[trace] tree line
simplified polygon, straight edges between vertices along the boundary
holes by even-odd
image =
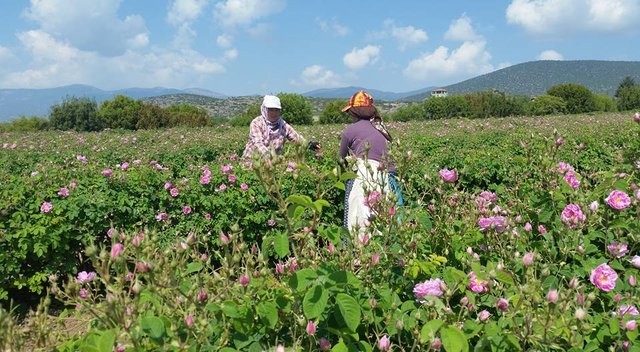
[[[403,121],[454,118],[475,118],[521,116],[538,116],[554,114],[572,114],[600,112],[627,111],[640,108],[640,85],[627,76],[619,85],[613,97],[594,93],[584,86],[573,83],[558,84],[548,89],[546,94],[535,97],[508,95],[496,90],[428,98],[421,102],[406,104],[382,115],[389,121]],[[8,123],[0,124],[0,132],[48,130],[100,131],[107,128],[131,130],[182,127],[202,127],[228,123],[234,126],[248,126],[252,119],[260,115],[260,103],[250,104],[244,113],[228,118],[211,116],[206,109],[191,104],[180,104],[164,107],[119,95],[98,105],[94,99],[86,98],[68,97],[62,102],[51,107],[48,118],[34,117],[21,117]],[[293,125],[309,125],[314,123],[313,107],[309,99],[295,93],[279,93],[283,108],[282,117]],[[336,99],[327,102],[317,118],[317,124],[348,123],[352,119],[340,109],[347,103],[347,99]]]

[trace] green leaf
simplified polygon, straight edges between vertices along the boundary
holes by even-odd
[[[349,352],[349,351],[345,343],[341,341],[335,345],[331,350],[333,352]]]
[[[321,285],[316,285],[311,289],[307,291],[304,297],[303,302],[303,311],[305,315],[309,319],[313,319],[319,317],[324,311],[327,305],[328,299],[329,298],[328,291],[324,289]]]
[[[497,280],[510,285],[515,286],[515,282],[511,274],[506,271],[502,270],[496,270],[496,276],[495,276]]]
[[[312,203],[312,201],[310,197],[305,195],[296,194],[292,194],[286,198],[286,203],[299,205],[305,207],[309,207]]]
[[[221,304],[221,308],[224,314],[229,317],[232,318],[239,318],[243,315],[239,312],[237,304],[233,301],[227,300],[229,301],[226,301]]]
[[[165,328],[162,320],[158,317],[151,315],[143,317],[141,322],[141,326],[144,332],[148,334],[151,338],[156,339],[161,339],[165,332]]]
[[[426,343],[432,341],[434,337],[435,337],[437,332],[444,323],[443,321],[439,320],[431,320],[424,325],[421,330],[420,337],[420,342],[422,343]]]
[[[357,176],[357,174],[353,172],[349,171],[349,172],[342,173],[340,176],[340,181],[346,181],[350,179],[355,179]]]
[[[356,300],[352,297],[348,295],[343,293],[336,294],[336,300],[338,307],[340,315],[347,327],[354,333],[360,324],[361,318],[361,311],[359,306]]]
[[[443,327],[440,331],[441,340],[443,346],[447,352],[467,352],[469,347],[466,338],[462,332],[455,326],[450,325]]]
[[[187,265],[187,270],[186,268],[185,274],[190,274],[196,272],[198,272],[203,269],[203,265],[201,261],[195,261],[197,262],[193,262]]]
[[[289,246],[289,240],[287,234],[283,232],[282,232],[274,236],[273,242],[274,250],[277,256],[281,258],[284,257],[290,253]]]
[[[315,209],[318,213],[322,212],[322,208],[325,207],[330,207],[330,203],[327,201],[323,199],[319,199],[314,202],[313,203]]]
[[[271,302],[260,302],[257,307],[257,312],[259,316],[267,321],[270,328],[274,328],[278,321],[278,312],[275,303]]]
[[[104,352],[111,352],[113,349],[115,343],[116,337],[116,336],[113,330],[107,330],[102,333],[97,342],[97,347],[99,351]]]
[[[290,287],[299,292],[305,289],[312,284],[315,279],[317,278],[317,274],[313,270],[308,268],[304,268],[295,272],[291,277],[289,281]]]

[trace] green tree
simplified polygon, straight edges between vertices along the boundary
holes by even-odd
[[[550,95],[562,98],[567,104],[567,113],[574,114],[596,111],[596,105],[593,93],[587,88],[581,85],[573,83],[562,83],[564,84],[559,84],[548,89],[547,94]]]
[[[118,128],[132,130],[136,130],[139,117],[139,112],[142,104],[140,100],[135,100],[129,97],[122,95],[117,95],[111,100],[107,100],[102,103],[98,112],[98,115],[101,120],[105,122],[106,126],[110,128]]]
[[[566,102],[561,98],[555,96],[547,95],[540,95],[542,96],[535,97],[530,104],[530,113],[535,116],[539,116],[555,114],[566,114]]]
[[[6,123],[0,124],[0,132],[27,132],[40,131],[45,130],[49,128],[50,124],[48,119],[36,116],[27,117],[25,116],[21,116],[18,118],[13,120]]]
[[[277,95],[280,99],[282,107],[282,118],[284,119],[289,123],[295,125],[309,125],[313,123],[313,111],[312,106],[308,99],[299,94],[289,93],[281,93]]]
[[[169,113],[163,108],[153,104],[149,103],[142,103],[138,112],[138,120],[136,125],[136,129],[153,129],[169,127],[170,123]]]
[[[615,92],[614,97],[619,98],[621,94],[622,90],[636,86],[636,81],[635,83],[634,79],[627,75],[619,85]]]
[[[88,131],[98,131],[104,128],[104,122],[99,118],[97,113],[98,109],[96,100],[88,98],[66,97],[62,103],[53,105],[50,110],[49,118],[51,125],[54,129],[65,130]]]
[[[346,123],[351,123],[351,118],[349,114],[341,111],[342,108],[347,105],[348,101],[344,99],[336,99],[338,100],[333,100],[326,104],[319,117],[319,123],[323,124]]]
[[[634,109],[640,109],[640,85],[635,85],[635,86],[623,88],[620,92],[617,101],[617,105],[618,111],[626,111]]]
[[[232,117],[230,121],[231,125],[235,127],[242,127],[249,126],[252,120],[257,117],[261,115],[261,103],[254,103],[249,105],[244,113],[236,116]]]
[[[203,108],[193,105],[184,103],[182,104],[172,105],[167,108],[171,127],[177,126],[196,127],[206,127],[209,120],[208,112]]]
[[[596,105],[596,109],[597,111],[608,112],[613,112],[617,110],[616,103],[616,102],[611,96],[604,94],[595,94],[594,97]]]
[[[404,122],[414,120],[421,120],[425,119],[425,111],[423,105],[419,104],[412,103],[401,107],[389,114],[389,120],[393,121],[397,121]]]

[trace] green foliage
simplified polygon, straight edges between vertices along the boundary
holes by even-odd
[[[573,83],[566,83],[562,84],[559,84],[552,87],[547,90],[547,94],[561,98],[567,103],[567,113],[574,114],[596,111],[596,101],[592,92],[587,88],[581,85]]]
[[[165,109],[154,104],[143,102],[140,106],[138,113],[138,120],[136,125],[136,129],[153,129],[169,127],[171,122],[170,121],[169,113]]]
[[[347,100],[341,99],[333,100],[326,104],[319,117],[319,124],[329,124],[340,123],[342,124],[351,122],[351,118],[349,114],[341,111],[343,107],[347,105]]]
[[[390,121],[397,121],[404,122],[414,120],[424,120],[425,116],[425,112],[424,108],[421,104],[417,104],[413,103],[401,107],[391,113],[389,117]]]
[[[99,131],[105,127],[104,121],[100,119],[97,113],[98,110],[96,100],[88,98],[66,97],[62,103],[53,105],[50,111],[49,118],[51,126],[55,129],[62,130],[89,131]]]
[[[282,118],[290,124],[295,125],[311,125],[313,122],[313,110],[310,101],[301,95],[292,93],[281,93],[277,95],[280,99],[282,107],[282,113],[281,111]]]
[[[0,132],[30,132],[43,131],[49,129],[50,125],[49,120],[45,118],[34,116],[30,117],[23,116],[5,123],[0,123]]]
[[[594,95],[594,96],[596,108],[596,111],[607,112],[613,112],[617,111],[617,107],[616,102],[611,96],[600,94],[599,94]]]
[[[526,110],[528,100],[520,96],[509,96],[495,90],[466,94],[464,97],[469,107],[469,117],[475,118],[498,117],[502,117],[523,115]]]
[[[631,87],[626,87],[620,90],[617,100],[617,107],[619,111],[626,111],[636,109],[640,109],[640,85],[636,85]]]
[[[449,95],[445,97],[432,97],[424,101],[423,105],[428,119],[452,118],[455,117],[467,117],[471,114],[469,102],[461,95]]]
[[[182,126],[183,127],[202,127],[207,126],[209,119],[208,112],[204,108],[193,105],[182,103],[184,104],[172,105],[166,109],[169,117],[170,125],[172,127]]]
[[[99,119],[103,121],[108,128],[135,130],[137,127],[140,111],[142,104],[141,100],[135,100],[129,97],[121,95],[117,95],[111,100],[107,100],[101,103],[98,113]]]
[[[614,97],[616,98],[620,98],[621,96],[621,92],[626,89],[635,87],[637,85],[635,81],[632,77],[628,76],[626,76],[623,80],[618,86],[615,92]]]
[[[261,103],[255,103],[248,106],[245,113],[235,116],[230,120],[231,125],[235,127],[242,127],[249,126],[252,120],[257,117],[261,115]]]
[[[563,99],[556,96],[548,95],[540,95],[542,96],[535,97],[530,104],[530,113],[535,116],[540,116],[558,114],[564,114],[566,111],[566,103]]]

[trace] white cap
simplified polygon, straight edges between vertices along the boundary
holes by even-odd
[[[277,96],[271,95],[265,95],[264,98],[263,102],[263,106],[267,108],[274,108],[281,109],[281,105],[280,100]]]

